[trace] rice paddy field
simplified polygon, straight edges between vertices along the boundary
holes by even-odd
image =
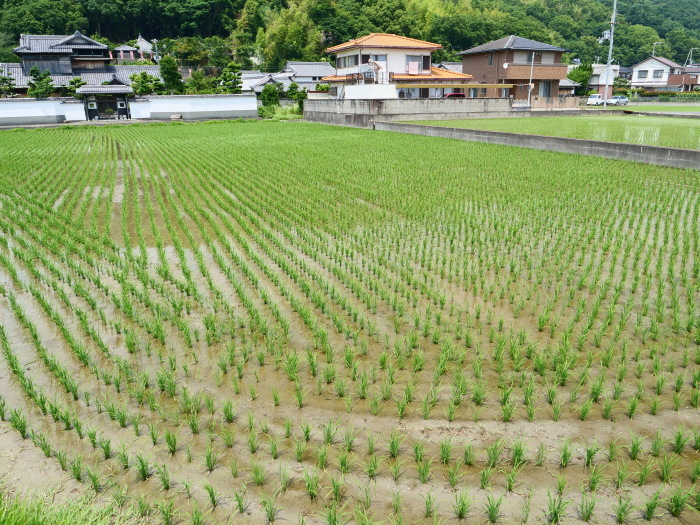
[[[639,144],[690,149],[700,149],[700,119],[669,118],[634,115],[614,116],[541,117],[523,118],[448,120],[414,122],[410,123],[505,132],[575,138],[593,140]],[[640,109],[640,111],[655,111],[648,109]]]
[[[627,523],[697,523],[700,504],[700,181],[698,172],[483,144],[295,122],[254,122],[80,127],[0,132],[0,479],[0,518],[43,513],[59,523],[103,522],[107,516],[138,523]],[[7,497],[50,483],[67,499],[97,497],[97,515],[70,508],[51,510]]]

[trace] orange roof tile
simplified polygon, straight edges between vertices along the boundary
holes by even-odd
[[[433,43],[392,34],[376,33],[375,33],[349,41],[326,49],[326,53],[335,53],[339,51],[347,49],[364,47],[381,48],[395,48],[416,49],[435,50],[443,48],[440,44]]]
[[[394,74],[393,77],[394,81],[415,81],[436,80],[440,81],[455,80],[467,80],[475,78],[472,75],[455,72],[435,67],[431,67],[431,74]],[[331,76],[323,77],[320,81],[327,82],[342,82],[346,80],[346,75],[333,75]]]

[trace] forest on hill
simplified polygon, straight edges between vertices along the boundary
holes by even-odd
[[[436,59],[454,59],[454,53],[510,34],[517,35],[564,47],[572,52],[566,57],[590,62],[607,57],[607,43],[599,44],[598,39],[609,26],[613,0],[0,0],[0,61],[17,61],[12,51],[21,33],[44,34],[68,34],[77,30],[115,44],[132,41],[139,33],[148,39],[158,38],[167,51],[183,62],[214,66],[232,54],[246,66],[254,56],[261,59],[265,68],[276,69],[287,60],[319,60],[327,47],[372,32],[387,32],[438,42],[445,46]],[[614,61],[628,67],[650,55],[654,43],[659,42],[655,53],[683,64],[691,48],[700,48],[700,6],[697,0],[620,0]]]

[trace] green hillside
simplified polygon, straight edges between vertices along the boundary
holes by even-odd
[[[14,60],[11,50],[20,33],[64,34],[78,30],[120,43],[135,38],[139,32],[149,39],[158,38],[180,59],[203,63],[232,51],[245,63],[247,57],[257,55],[263,58],[267,67],[276,68],[287,59],[314,60],[322,57],[325,47],[371,32],[388,32],[440,42],[446,46],[442,59],[449,59],[453,53],[510,34],[514,34],[565,47],[576,57],[589,61],[606,56],[606,44],[599,45],[597,39],[609,24],[613,0],[195,0],[0,0],[0,61]],[[700,47],[700,6],[696,0],[620,0],[615,59],[623,65],[631,65],[648,56],[654,42],[664,42],[656,48],[658,54],[683,63],[691,47]]]

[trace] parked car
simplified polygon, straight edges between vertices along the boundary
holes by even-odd
[[[604,100],[601,94],[591,94],[587,100],[586,105],[593,105],[597,106],[599,105],[603,105],[604,101]]]
[[[466,97],[465,93],[449,93],[444,95],[444,98],[466,98]]]
[[[614,96],[606,101],[608,105],[614,105],[618,106],[623,105],[627,105],[629,101],[628,97],[620,95],[616,96]]]

